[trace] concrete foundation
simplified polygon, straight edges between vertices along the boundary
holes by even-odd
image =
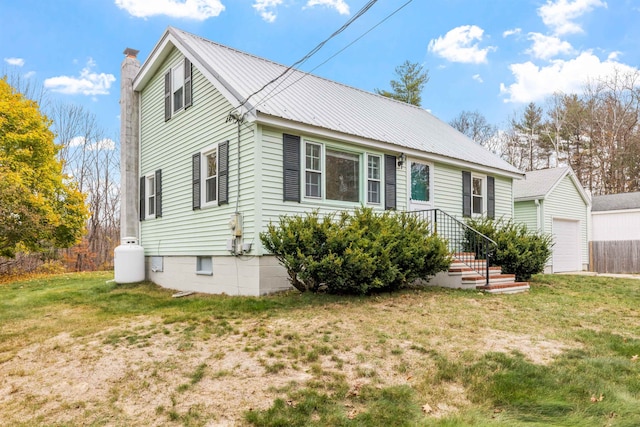
[[[284,290],[291,288],[286,271],[273,256],[240,257],[226,256],[211,256],[212,266],[210,274],[205,274],[197,271],[198,256],[165,256],[163,257],[146,257],[146,271],[147,279],[163,287],[180,291],[190,291],[214,294],[257,296]],[[152,268],[152,264],[162,265],[162,271]]]

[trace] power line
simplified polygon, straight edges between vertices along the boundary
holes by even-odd
[[[240,108],[248,102],[250,98],[259,93],[271,84],[277,81],[295,67],[305,62],[314,55],[330,40],[341,33],[371,8],[378,0],[370,0],[350,19],[326,39],[319,44],[302,58],[290,66],[278,76],[267,83],[259,89],[247,97],[237,108]]]
[[[275,93],[273,93],[280,85],[286,81],[291,74],[285,78],[267,93],[259,102],[255,104],[254,108],[266,102],[289,88],[310,74],[314,71],[334,58],[350,47],[376,28],[382,24],[393,16],[413,1],[414,0],[409,0],[372,27],[334,54],[308,72],[306,72],[301,76],[290,84]]]

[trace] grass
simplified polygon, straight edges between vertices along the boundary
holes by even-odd
[[[0,285],[0,402],[0,425],[131,425],[138,424],[201,425],[220,423],[263,426],[433,426],[640,426],[640,281],[580,276],[536,276],[529,293],[505,296],[433,288],[415,289],[369,297],[348,297],[287,293],[258,298],[197,295],[185,298],[171,298],[171,292],[147,283],[123,286],[109,282],[109,273],[93,273],[34,278]]]

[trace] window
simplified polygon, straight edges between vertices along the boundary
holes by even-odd
[[[314,197],[319,198],[322,196],[321,189],[321,145],[313,143],[305,143],[305,195],[308,197]]]
[[[367,202],[379,204],[381,200],[381,158],[378,156],[368,155],[367,159]]]
[[[162,173],[161,169],[157,169],[154,173],[140,177],[139,184],[140,195],[139,200],[139,210],[140,220],[158,218],[162,217]]]
[[[147,182],[146,183],[147,201],[146,206],[147,218],[155,218],[155,202],[156,194],[155,175],[151,175],[146,178]]]
[[[203,190],[203,198],[205,206],[217,203],[217,184],[218,162],[217,149],[212,150],[204,153],[202,157],[203,161],[202,169],[204,173],[203,174],[204,183]]]
[[[484,195],[483,186],[484,181],[482,178],[473,176],[472,181],[472,214],[482,214],[484,210]]]
[[[282,154],[283,158],[283,201],[300,203],[304,198],[308,202],[325,201],[377,204],[386,209],[396,209],[396,156],[353,151],[318,142],[302,140],[301,136],[283,134]]]
[[[164,77],[164,105],[165,121],[170,120],[173,114],[191,106],[193,97],[192,90],[192,66],[190,61],[186,57],[182,62],[168,70]]]
[[[172,69],[172,102],[173,108],[172,110],[174,113],[182,109],[184,105],[184,66],[182,63]]]
[[[192,158],[192,207],[194,210],[210,206],[214,206],[228,203],[228,163],[229,141],[219,143],[193,155]]]
[[[211,256],[198,256],[196,259],[196,274],[201,275],[213,275],[213,265]]]
[[[326,156],[326,198],[332,200],[356,202],[360,202],[360,189],[359,185],[360,171],[360,155],[327,149]]]

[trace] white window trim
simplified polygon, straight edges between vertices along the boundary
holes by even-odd
[[[156,199],[157,193],[156,188],[157,184],[155,181],[155,173],[150,173],[152,174],[145,175],[145,188],[144,190],[145,202],[144,204],[145,212],[144,219],[154,219],[156,216]],[[152,179],[154,183],[153,188],[153,195],[150,194],[150,189],[151,187],[150,182]],[[151,205],[150,200],[153,196],[153,213],[149,212]]]
[[[338,145],[324,143],[313,140],[303,139],[301,146],[301,183],[302,199],[316,203],[319,201],[328,204],[343,206],[358,206],[364,203],[369,204],[376,207],[384,205],[384,155],[380,153],[360,151]],[[326,196],[326,150],[331,150],[356,155],[358,156],[359,168],[359,174],[358,178],[359,184],[358,193],[359,199],[357,202],[328,199]],[[321,197],[307,196],[306,187],[306,149],[307,144],[312,144],[320,146],[320,155]],[[380,203],[368,203],[368,165],[367,160],[369,155],[380,157]],[[314,169],[309,171],[316,172]]]
[[[302,189],[304,198],[316,200],[324,200],[325,192],[325,145],[314,141],[305,141],[302,145],[302,163],[303,161],[302,176],[303,187]],[[320,155],[319,159],[320,163],[320,170],[312,169],[307,169],[306,154],[307,145],[315,145],[320,147]],[[307,195],[307,180],[306,176],[307,172],[318,173],[320,174],[320,196],[311,196]]]
[[[365,160],[366,158],[365,173],[365,197],[367,204],[378,206],[383,204],[384,200],[383,199],[384,194],[383,187],[383,175],[384,171],[383,162],[383,156],[378,154],[370,153],[366,153]],[[379,163],[378,166],[379,177],[377,179],[369,178],[369,158],[374,157],[378,158]],[[371,181],[378,182],[378,194],[379,202],[373,202],[369,200],[369,182]]]
[[[471,175],[471,213],[472,217],[479,217],[484,216],[487,212],[487,175],[478,174],[473,172]],[[474,179],[482,179],[482,211],[479,213],[474,212],[474,198],[478,196],[473,195],[473,185]]]
[[[184,59],[182,59],[179,64],[171,68],[171,106],[172,116],[179,113],[185,109],[185,93],[184,82],[185,78],[184,73]],[[182,88],[182,106],[177,109],[175,108],[174,97],[175,92],[180,88]],[[174,86],[175,78],[176,74],[176,70],[181,70],[182,75],[181,84],[178,86]]]
[[[200,160],[200,178],[201,200],[201,208],[206,208],[218,206],[219,190],[219,156],[218,143],[208,147],[201,151]],[[216,153],[216,189],[215,187],[216,200],[207,202],[206,199],[207,185],[207,155],[208,155],[215,151]]]

